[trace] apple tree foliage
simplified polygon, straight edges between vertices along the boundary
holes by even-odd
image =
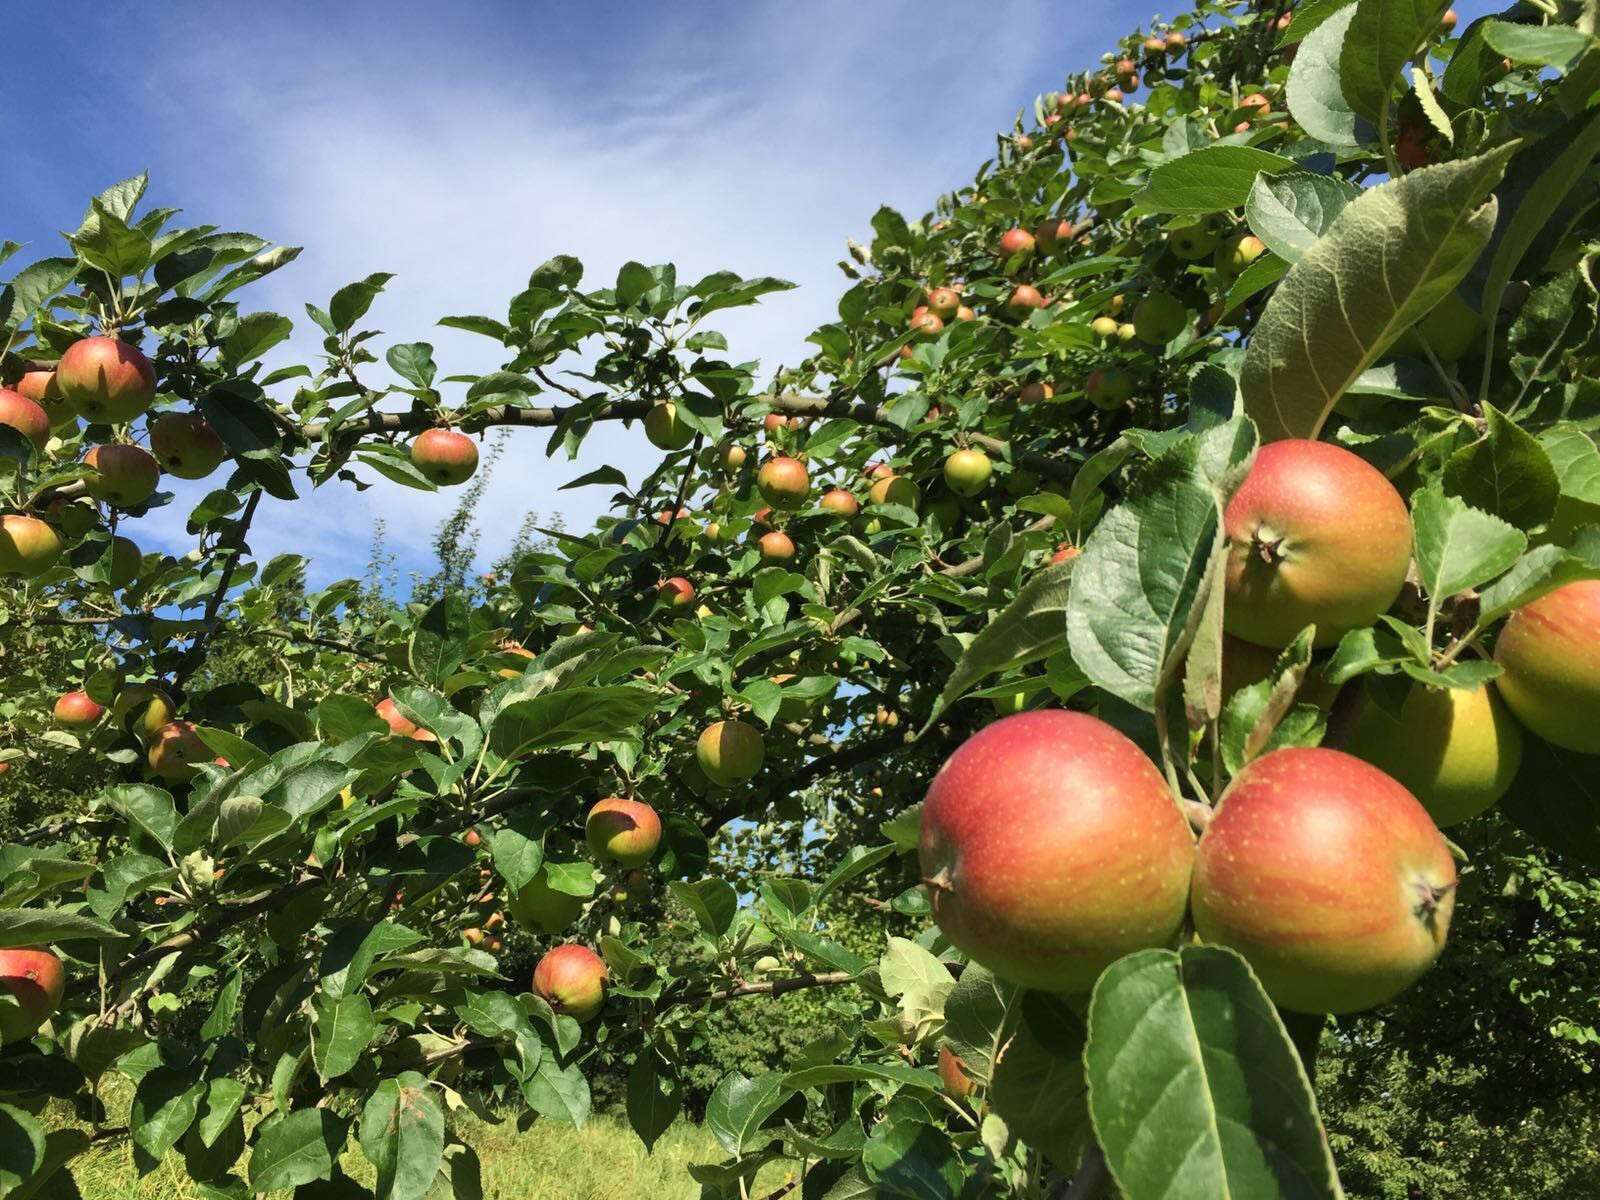
[[[1600,72],[1594,3],[1528,4],[1454,30],[1438,0],[1320,0],[1298,6],[1215,2],[1128,39],[1019,117],[973,180],[915,220],[885,207],[840,267],[852,281],[804,362],[768,373],[731,350],[714,317],[791,285],[631,262],[602,286],[566,255],[542,264],[499,314],[440,317],[498,347],[500,370],[450,375],[429,344],[376,333],[387,273],[355,281],[305,312],[323,340],[312,363],[266,368],[296,323],[249,306],[249,284],[292,263],[297,250],[143,205],[143,177],[99,194],[60,255],[31,261],[0,290],[5,382],[51,367],[81,337],[106,332],[145,349],[159,380],[155,409],[199,413],[227,453],[187,524],[195,551],[119,564],[114,549],[169,492],[120,509],[89,502],[91,445],[146,436],[147,418],[111,429],[62,415],[43,447],[0,424],[0,506],[44,519],[67,543],[53,567],[3,584],[0,761],[20,773],[53,756],[115,779],[68,815],[1,846],[0,947],[51,946],[68,970],[60,1009],[0,1048],[0,1192],[46,1195],[88,1140],[42,1116],[54,1100],[97,1127],[108,1075],[134,1089],[125,1135],[141,1168],[178,1155],[204,1196],[478,1196],[478,1163],[451,1126],[464,1109],[584,1122],[596,1056],[627,1064],[626,1115],[648,1146],[682,1111],[678,1066],[708,1010],[822,996],[830,1030],[786,1060],[721,1080],[703,1114],[728,1159],[694,1171],[705,1197],[745,1197],[768,1162],[793,1163],[804,1197],[1341,1195],[1304,1059],[1320,1023],[1281,1016],[1235,952],[1191,941],[1122,958],[1085,997],[1026,991],[961,958],[934,926],[916,865],[917,803],[939,762],[997,712],[1060,704],[1098,713],[1148,748],[1199,827],[1230,774],[1271,747],[1339,743],[1351,703],[1398,708],[1412,685],[1477,689],[1499,670],[1485,652],[1504,616],[1563,584],[1600,577],[1600,307],[1593,268]],[[327,480],[432,489],[405,444],[426,428],[541,427],[552,462],[594,436],[631,435],[659,400],[677,406],[658,467],[638,481],[606,466],[566,485],[611,489],[611,514],[588,532],[556,531],[488,587],[374,617],[350,580],[301,597],[301,559],[251,557],[250,526],[261,505],[304,502]],[[1223,704],[1222,512],[1261,443],[1287,437],[1330,439],[1378,466],[1411,500],[1416,565],[1395,609],[1317,656],[1316,672],[1340,691],[1331,713],[1295,698],[1312,665],[1308,640]],[[1533,739],[1500,813],[1576,861],[1600,867],[1600,761]],[[503,970],[483,914],[554,944],[577,941],[604,956],[605,1008],[582,1025]],[[825,873],[773,871],[739,889],[708,868],[711,846],[755,822],[851,837]],[[583,814],[608,795],[642,799],[662,815],[662,844],[641,877],[604,865],[584,843]],[[140,683],[162,688],[212,756],[187,779],[153,774],[123,696]],[[696,760],[700,732],[724,718],[759,730],[765,757],[749,778],[714,782]],[[828,904],[853,894],[908,922],[868,956],[830,936]],[[799,508],[773,512],[754,485],[762,457],[802,458],[812,489]],[[255,639],[267,669],[208,687],[207,655],[219,630]],[[113,711],[90,729],[52,728],[53,696],[76,687]],[[946,480],[942,464],[958,448],[987,454],[993,478]],[[70,669],[37,652],[65,626],[84,634]],[[638,920],[626,888],[658,894],[672,926]],[[396,734],[373,706],[385,697],[426,739]],[[859,515],[818,503],[830,486],[853,494]],[[910,484],[871,491],[879,463]]]

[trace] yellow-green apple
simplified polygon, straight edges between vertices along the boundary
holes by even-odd
[[[130,585],[138,578],[142,565],[142,555],[138,546],[131,539],[118,535],[111,540],[111,561],[107,586],[113,590],[119,590]]]
[[[1019,227],[1013,227],[1002,234],[999,243],[999,252],[1002,257],[1009,258],[1018,254],[1030,253],[1036,248],[1034,235]]]
[[[1171,230],[1167,235],[1168,245],[1176,256],[1186,261],[1196,261],[1213,253],[1217,244],[1217,234],[1207,223],[1198,223]]]
[[[1159,291],[1149,294],[1140,301],[1134,311],[1134,325],[1139,339],[1153,346],[1164,346],[1181,334],[1189,325],[1190,313],[1183,303],[1170,293]]]
[[[750,778],[760,770],[764,757],[764,739],[759,729],[742,721],[731,719],[718,721],[710,725],[699,735],[696,745],[696,758],[703,772],[714,783],[724,786]]]
[[[1347,746],[1350,752],[1380,768],[1413,793],[1440,827],[1451,826],[1481,814],[1498,801],[1510,787],[1520,766],[1523,749],[1523,731],[1487,683],[1473,689],[1435,688],[1414,682],[1402,705],[1398,720],[1369,699]]]
[[[723,469],[730,473],[736,472],[742,468],[747,458],[747,452],[744,446],[736,443],[728,443],[722,447],[719,460]]]
[[[1044,308],[1048,302],[1036,287],[1023,283],[1012,290],[1006,302],[1007,309],[1014,315],[1022,316],[1031,311]]]
[[[853,517],[859,512],[860,506],[855,496],[849,491],[843,488],[836,487],[826,490],[819,500],[818,507],[824,511],[847,518]]]
[[[162,779],[171,782],[182,782],[192,778],[199,763],[212,761],[215,756],[199,736],[196,725],[188,721],[178,720],[169,723],[156,732],[149,745],[148,762],[151,770]]]
[[[916,510],[920,504],[921,497],[920,490],[915,483],[907,477],[891,474],[877,477],[869,489],[869,502],[875,505],[894,504]]]
[[[676,451],[687,447],[695,438],[697,431],[684,420],[677,404],[671,400],[655,403],[647,412],[643,422],[647,438],[656,448],[668,451]]]
[[[1227,506],[1224,525],[1230,543],[1223,622],[1229,634],[1260,645],[1284,647],[1308,625],[1316,625],[1316,645],[1333,645],[1348,631],[1369,626],[1394,603],[1403,585],[1411,557],[1411,523],[1405,501],[1383,474],[1353,453],[1335,445],[1303,439],[1286,439],[1261,446],[1250,472]]]
[[[1580,581],[1560,587],[1513,613],[1501,629],[1494,654],[1504,673],[1494,682],[1498,692],[1525,727],[1546,742],[1581,753],[1600,754],[1600,581]]]
[[[171,412],[161,414],[150,422],[149,437],[151,450],[163,470],[176,477],[191,480],[201,479],[212,473],[227,456],[225,446],[207,420],[193,412]]]
[[[1402,332],[1389,347],[1387,353],[1426,360],[1429,353],[1444,363],[1455,363],[1482,344],[1484,333],[1484,319],[1456,293],[1451,293],[1419,321]]]
[[[1106,316],[1098,316],[1091,323],[1091,331],[1094,336],[1103,340],[1107,340],[1116,336],[1119,328],[1119,323],[1114,317]]]
[[[434,742],[438,739],[431,731],[416,724],[402,714],[392,698],[385,697],[375,705],[376,714],[388,724],[391,734],[422,742]]]
[[[478,466],[479,454],[475,443],[466,435],[455,430],[440,428],[423,430],[410,445],[410,459],[414,467],[437,486],[454,486],[463,483],[474,474]]]
[[[587,947],[572,942],[551,949],[539,961],[534,972],[532,986],[535,993],[549,1003],[557,1013],[570,1016],[581,1022],[596,1017],[603,1005],[607,971],[603,960]]]
[[[585,826],[585,836],[591,852],[603,862],[627,868],[640,867],[654,856],[662,837],[662,824],[656,811],[649,805],[638,801],[614,797],[600,800],[590,809]]]
[[[550,887],[547,872],[541,869],[537,875],[509,898],[508,903],[514,918],[547,934],[560,934],[569,928],[582,912],[584,903],[583,899]]]
[[[83,460],[95,473],[84,479],[85,489],[96,499],[119,508],[130,508],[143,503],[153,495],[159,483],[160,469],[155,459],[141,447],[124,443],[110,443],[92,447]]]
[[[54,704],[53,715],[56,723],[68,729],[83,729],[92,727],[99,722],[106,710],[89,696],[87,692],[78,690],[62,694]]]
[[[142,683],[128,686],[119,691],[112,703],[112,720],[117,727],[146,742],[175,719],[175,707],[170,697],[159,687]]]
[[[1136,950],[1173,944],[1182,927],[1195,851],[1194,837],[1159,771],[1134,743],[1111,726],[1086,714],[1051,708],[996,720],[961,745],[941,767],[927,793],[921,816],[920,861],[935,920],[952,943],[998,975],[1026,986],[1064,993],[1085,993],[1108,963]]]
[[[792,559],[798,553],[795,544],[788,534],[778,530],[771,530],[761,535],[757,541],[758,549],[763,560],[769,562],[780,562]]]
[[[10,1042],[30,1036],[58,1010],[64,994],[66,981],[62,963],[52,952],[38,948],[13,948],[0,950],[0,983],[15,1000],[15,1005],[0,1006],[0,1041]]]
[[[0,387],[0,425],[6,425],[17,431],[38,449],[43,449],[49,437],[51,424],[49,415],[40,404],[16,391]]]
[[[1265,253],[1266,246],[1259,238],[1247,233],[1236,233],[1228,238],[1218,247],[1214,261],[1217,270],[1227,276],[1232,277],[1241,273]]]
[[[959,291],[949,286],[941,286],[929,290],[926,295],[928,310],[942,321],[947,322],[955,318],[961,305],[961,296]]]
[[[657,590],[658,600],[674,608],[684,608],[693,602],[696,592],[694,585],[684,577],[674,576],[662,581]]]
[[[1202,939],[1234,948],[1248,960],[1269,995],[1279,1006],[1305,1013],[1351,1013],[1381,1004],[1411,985],[1430,967],[1444,947],[1453,908],[1457,875],[1449,848],[1423,806],[1398,782],[1357,757],[1327,748],[1285,748],[1250,762],[1231,782],[1200,841],[1191,897],[1192,918]]]
[[[791,457],[781,456],[770,459],[762,465],[757,474],[757,487],[763,498],[773,507],[790,510],[799,508],[804,504],[810,488],[809,472],[803,462]]]
[[[947,457],[943,469],[944,478],[948,486],[959,495],[968,497],[975,496],[986,487],[993,473],[993,462],[982,450],[967,448],[956,450]]]
[[[0,517],[0,574],[14,574],[29,578],[35,577],[50,569],[61,554],[63,546],[57,531],[40,518],[25,514],[7,514]]]
[[[81,339],[68,347],[59,360],[55,374],[57,387],[65,400],[78,415],[89,421],[109,424],[129,421],[146,411],[154,400],[157,383],[152,365],[140,350],[115,338],[96,336]]]

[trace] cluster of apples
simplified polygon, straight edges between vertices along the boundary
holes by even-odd
[[[1557,747],[1600,754],[1600,581],[1566,584],[1510,615],[1494,647],[1503,675],[1474,689],[1414,687],[1398,720],[1369,705],[1346,752],[1325,747],[1277,749],[1247,763],[1193,830],[1161,774],[1133,741],[1094,716],[1061,710],[1032,711],[995,721],[958,748],[934,778],[923,808],[919,856],[935,919],[953,944],[1007,979],[1063,993],[1085,992],[1108,963],[1137,949],[1174,944],[1189,920],[1199,937],[1240,951],[1277,1005],[1303,1013],[1349,1013],[1384,1003],[1418,979],[1444,949],[1458,877],[1441,827],[1477,816],[1507,792],[1521,759],[1522,725]],[[1398,599],[1410,564],[1412,533],[1406,502],[1382,474],[1350,451],[1313,440],[1284,440],[1264,446],[1226,512],[1225,676],[1232,657],[1269,659],[1311,625],[1320,648],[1374,622]]]
[[[192,722],[176,718],[175,704],[167,693],[153,684],[140,683],[123,687],[114,698],[110,710],[112,723],[144,745],[149,769],[157,777],[168,782],[185,782],[192,778],[198,764],[206,762],[222,763],[206,745]],[[62,694],[53,705],[53,718],[58,726],[74,732],[86,732],[98,727],[108,710],[81,689]]]

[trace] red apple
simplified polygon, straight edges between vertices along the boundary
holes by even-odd
[[[539,961],[534,972],[532,986],[534,992],[548,1002],[557,1013],[570,1016],[581,1022],[589,1020],[598,1014],[603,1005],[607,972],[604,960],[586,947],[571,942],[559,946],[546,953]]]
[[[948,1044],[941,1043],[938,1050],[937,1071],[942,1084],[948,1094],[957,1099],[962,1099],[972,1094],[976,1085],[965,1069],[966,1063],[951,1050]]]
[[[1306,1013],[1348,1013],[1381,1004],[1417,981],[1443,950],[1454,904],[1457,874],[1448,846],[1422,805],[1398,782],[1356,757],[1323,747],[1276,750],[1247,765],[1232,781],[1200,842],[1191,896],[1194,925],[1203,939],[1232,947],[1246,957],[1271,998],[1282,1007]]]
[[[33,370],[24,373],[16,383],[15,391],[44,409],[52,425],[63,425],[74,421],[75,414],[62,395],[57,384],[54,370]]]
[[[592,807],[586,819],[585,834],[591,853],[602,862],[628,868],[640,867],[654,856],[662,838],[662,824],[655,810],[648,804],[624,798],[607,798],[599,801]]]
[[[705,775],[714,783],[724,786],[750,778],[760,770],[764,757],[764,739],[759,729],[742,721],[729,719],[715,722],[702,731],[696,742],[696,758]]]
[[[1081,554],[1081,549],[1069,542],[1060,544],[1050,558],[1050,565],[1057,565],[1076,558]]]
[[[931,312],[925,311],[918,314],[914,314],[909,322],[910,328],[921,338],[930,339],[942,332],[944,328],[944,320]]]
[[[674,608],[684,608],[693,602],[696,592],[694,585],[684,577],[676,576],[664,580],[657,588],[658,600]]]
[[[791,560],[797,552],[795,544],[788,534],[777,530],[772,530],[761,535],[757,543],[762,559],[768,562],[781,562]]]
[[[954,318],[960,307],[961,301],[960,292],[952,287],[944,286],[931,289],[927,293],[927,309],[942,321],[948,321]]]
[[[1569,750],[1590,754],[1600,753],[1600,581],[1579,581],[1559,588],[1514,612],[1500,631],[1494,657],[1505,671],[1493,684],[1519,721],[1541,739]]]
[[[859,512],[860,506],[855,496],[846,489],[836,487],[825,491],[818,503],[819,508],[830,513],[847,518],[853,517]]]
[[[1134,950],[1172,944],[1182,927],[1194,854],[1194,838],[1158,770],[1131,740],[1095,717],[1057,709],[1028,712],[996,721],[966,741],[943,765],[928,792],[922,811],[920,861],[935,920],[951,942],[1000,976],[1027,986],[1065,993],[1087,992],[1106,965]]]
[[[169,723],[158,731],[152,740],[148,752],[148,762],[152,771],[167,782],[181,782],[189,780],[195,773],[197,763],[213,762],[214,755],[201,739],[194,724],[183,719]]]
[[[1036,228],[1033,235],[1038,251],[1049,256],[1067,248],[1072,242],[1075,231],[1070,220],[1059,217],[1051,217],[1041,222]]]
[[[1398,598],[1411,558],[1411,523],[1405,502],[1383,474],[1348,450],[1327,443],[1291,438],[1262,446],[1248,475],[1228,505],[1224,523],[1230,543],[1224,621],[1228,633],[1260,645],[1284,647],[1307,625],[1316,624],[1316,645],[1333,645],[1348,631],[1370,625]]]
[[[374,706],[377,714],[389,727],[392,734],[421,742],[434,742],[438,739],[431,731],[417,725],[402,714],[392,698],[385,697]]]
[[[55,563],[63,548],[60,537],[52,527],[38,518],[24,514],[7,514],[0,517],[0,574],[14,574],[29,578],[35,577],[49,570]]]
[[[1054,395],[1053,387],[1049,382],[1037,381],[1026,384],[1019,390],[1018,397],[1019,404],[1025,406],[1051,399]]]
[[[123,443],[109,443],[90,448],[83,461],[97,473],[84,479],[85,489],[96,499],[118,508],[130,508],[142,504],[154,494],[159,483],[160,469],[155,459],[141,447]]]
[[[943,473],[947,485],[959,495],[967,497],[975,496],[986,487],[993,473],[993,462],[982,450],[967,448],[954,451],[945,461]]]
[[[41,405],[18,392],[0,387],[0,425],[10,426],[34,445],[36,449],[42,450],[49,437],[51,423],[48,413]]]
[[[1093,372],[1085,380],[1085,393],[1095,407],[1107,411],[1112,411],[1121,407],[1130,400],[1135,389],[1135,380],[1129,372],[1120,367],[1112,367]]]
[[[763,498],[773,507],[788,510],[797,509],[803,505],[809,492],[810,482],[806,465],[793,457],[775,457],[763,464],[757,474],[757,486]]]
[[[1019,227],[1014,227],[1003,233],[998,244],[1001,257],[1008,258],[1018,254],[1031,253],[1035,247],[1035,237],[1026,230]]]
[[[1044,308],[1047,302],[1042,294],[1032,285],[1023,284],[1016,287],[1011,293],[1006,302],[1007,309],[1015,316],[1024,316],[1032,310]]]
[[[0,1022],[6,1042],[29,1036],[56,1012],[64,996],[66,980],[62,962],[51,951],[35,948],[0,949],[0,986],[4,986],[16,1000],[18,1012],[8,1011]]]
[[[1245,114],[1248,119],[1253,119],[1268,115],[1272,111],[1270,98],[1261,92],[1254,92],[1242,97],[1239,103],[1239,107]]]
[[[467,435],[451,429],[433,428],[421,432],[410,445],[410,458],[412,463],[423,475],[437,486],[454,486],[463,483],[475,473],[479,458],[477,447]]]
[[[920,505],[921,493],[915,482],[908,478],[892,474],[877,477],[869,489],[869,502],[875,505],[888,504],[902,505],[915,511]]]
[[[146,411],[154,400],[157,383],[152,365],[139,349],[110,337],[99,336],[84,338],[74,343],[62,354],[55,373],[57,387],[65,400],[77,414],[87,420],[106,424],[129,421]]]
[[[162,414],[151,421],[149,428],[150,447],[159,464],[167,473],[183,479],[196,480],[211,474],[227,456],[226,448],[209,423],[199,415],[191,412],[173,412]]]
[[[70,729],[83,729],[92,727],[98,723],[106,711],[105,707],[94,701],[86,692],[80,690],[66,693],[60,696],[54,705],[53,714],[56,723]]]
[[[648,440],[659,449],[670,451],[680,450],[688,446],[696,437],[696,430],[683,420],[677,404],[671,400],[654,404],[647,412],[643,422]]]

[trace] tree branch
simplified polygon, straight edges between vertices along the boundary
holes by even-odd
[[[184,655],[174,678],[174,689],[181,695],[185,682],[203,663],[211,641],[216,631],[218,613],[238,567],[247,534],[264,493],[258,488],[250,496],[240,517],[227,537],[213,552],[213,558],[219,550],[227,550],[229,555],[216,588],[208,599],[203,617],[204,627],[194,643]]]

